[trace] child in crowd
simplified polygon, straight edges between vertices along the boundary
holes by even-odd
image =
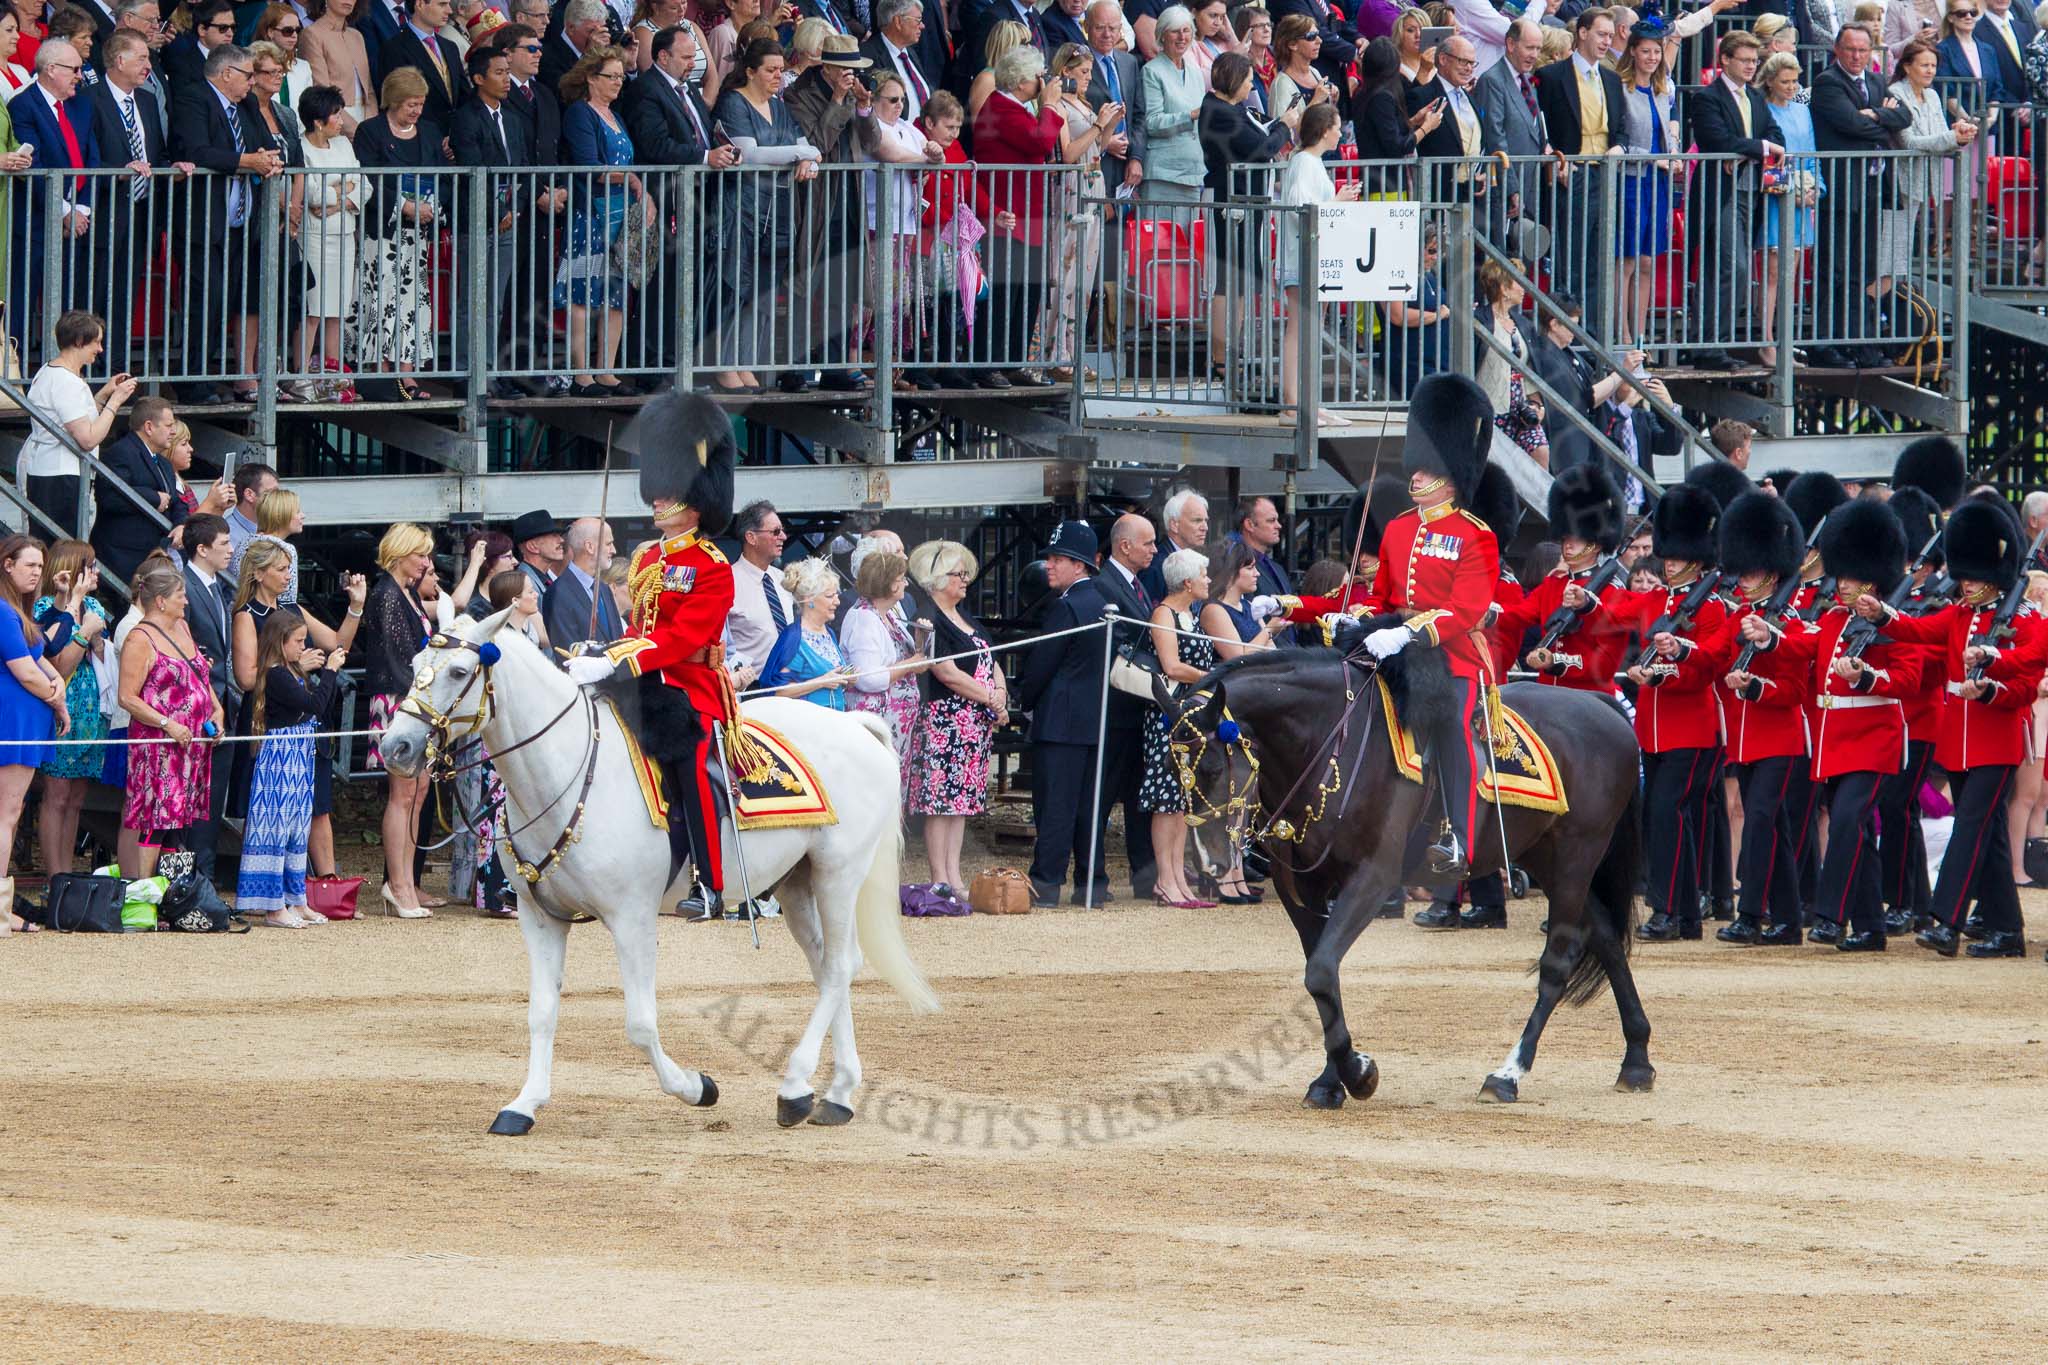
[[[258,675],[252,702],[253,732],[264,736],[251,775],[237,889],[237,909],[244,914],[263,912],[265,925],[301,929],[324,923],[326,918],[308,906],[306,892],[307,844],[313,814],[315,743],[312,734],[334,695],[347,652],[308,650],[306,624],[292,611],[274,611],[263,622],[258,641]]]

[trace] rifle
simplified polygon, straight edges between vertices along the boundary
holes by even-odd
[[[1559,607],[1547,618],[1542,635],[1534,649],[1546,651],[1553,650],[1558,641],[1589,614],[1600,593],[1623,576],[1626,571],[1617,553],[1602,562],[1584,586],[1589,598],[1588,604],[1583,608]],[[1621,542],[1625,547],[1650,519],[1644,515],[1626,532]]]
[[[1781,581],[1771,596],[1756,613],[1770,624],[1784,614],[1793,595],[1801,585],[1795,573]],[[1747,642],[1739,653],[1731,668],[1730,672],[1747,672],[1760,646],[1753,642]]]
[[[1880,623],[1866,620],[1859,615],[1853,615],[1850,624],[1844,629],[1841,642],[1841,655],[1847,658],[1860,658],[1880,637]],[[1913,574],[1925,563],[1941,539],[1943,531],[1937,528],[1916,557],[1899,583],[1887,597],[1886,605],[1893,612],[1901,612],[1913,593]]]
[[[1654,640],[1657,635],[1665,633],[1681,635],[1690,630],[1702,608],[1718,589],[1722,576],[1720,570],[1707,570],[1697,579],[1675,610],[1666,613],[1655,622],[1647,633],[1649,638],[1634,666],[1641,669],[1675,672],[1675,666],[1658,660]]]
[[[1827,602],[1835,596],[1837,588],[1835,577],[1831,575],[1825,575],[1815,582],[1815,591],[1812,599],[1799,613],[1800,619],[1808,623],[1816,622],[1825,611]]]
[[[2013,585],[2007,590],[1996,611],[1989,629],[1969,640],[1970,646],[1997,648],[2014,636],[2012,623],[2024,599],[2027,582],[2027,566],[2031,565],[2048,539],[2048,527],[2044,527],[2034,540]],[[1967,681],[1977,681],[1984,678],[1989,665],[1988,660],[1969,669],[1966,675]]]
[[[1954,581],[1943,571],[1932,576],[1924,586],[1921,596],[1916,600],[1908,600],[1908,614],[1918,616],[1928,615],[1949,605],[1955,591]]]

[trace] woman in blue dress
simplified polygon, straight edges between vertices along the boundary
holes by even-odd
[[[1227,661],[1251,651],[1270,648],[1274,632],[1285,625],[1284,617],[1276,614],[1261,624],[1250,611],[1250,600],[1257,593],[1258,567],[1256,556],[1241,541],[1227,541],[1211,552],[1210,595],[1199,616],[1201,628],[1215,643],[1217,659]]]
[[[0,875],[0,932],[34,930],[13,912],[12,847],[25,796],[38,768],[53,748],[48,741],[70,729],[64,682],[43,658],[43,639],[33,621],[31,606],[40,592],[45,555],[42,542],[17,533],[0,542],[0,658],[7,666],[0,674]]]
[[[599,397],[638,394],[641,388],[611,373],[624,335],[629,288],[642,283],[624,276],[614,245],[631,215],[636,215],[633,251],[648,259],[653,238],[637,229],[655,225],[655,208],[638,176],[624,170],[579,173],[572,177],[572,217],[569,238],[554,292],[554,303],[568,309],[567,333],[572,396]],[[615,108],[626,78],[628,54],[618,47],[602,46],[591,48],[560,81],[566,107],[562,121],[563,159],[569,165],[624,168],[635,161],[632,142]],[[589,334],[596,313],[597,337]]]
[[[1656,275],[1669,251],[1672,216],[1672,175],[1683,171],[1681,131],[1674,116],[1675,93],[1666,64],[1667,27],[1654,18],[1635,25],[1617,69],[1625,94],[1624,144],[1631,159],[1624,163],[1620,188],[1618,252],[1624,348],[1641,347],[1655,291]]]
[[[98,568],[91,544],[77,540],[59,540],[48,550],[45,579],[48,591],[36,600],[32,613],[42,636],[44,657],[60,676],[67,677],[66,702],[72,721],[71,740],[104,740],[108,721],[101,708],[101,687],[93,656],[104,655],[113,618],[92,594],[98,588]],[[90,783],[101,780],[106,761],[105,745],[78,743],[54,747],[40,765],[45,779],[41,795],[38,836],[45,874],[71,871],[80,817]]]
[[[1782,215],[1790,208],[1790,248],[1802,254],[1815,238],[1816,206],[1826,190],[1820,159],[1810,154],[1817,150],[1811,111],[1802,94],[1800,60],[1791,53],[1777,53],[1765,60],[1757,79],[1781,133],[1786,153],[1776,189],[1765,195],[1763,238],[1763,336],[1766,343],[1772,342],[1777,311],[1778,251],[1784,231]],[[1775,347],[1767,344],[1760,350],[1760,360],[1767,366],[1775,364]],[[1795,283],[1802,277],[1802,263],[1795,259],[1791,270]]]
[[[758,687],[773,689],[778,696],[806,699],[831,709],[845,711],[845,688],[853,676],[831,626],[841,597],[837,575],[828,559],[812,558],[787,568],[782,581],[795,600],[797,619],[784,627],[771,649],[758,680]]]

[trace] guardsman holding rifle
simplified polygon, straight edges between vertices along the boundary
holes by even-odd
[[[1609,610],[1615,619],[1631,626],[1644,640],[1644,648],[1625,670],[1637,687],[1634,724],[1643,757],[1645,810],[1656,813],[1644,829],[1648,852],[1647,898],[1653,912],[1638,934],[1649,942],[1700,938],[1707,804],[1719,766],[1720,713],[1712,690],[1733,652],[1723,628],[1727,610],[1712,594],[1718,582],[1716,528],[1722,512],[1710,492],[1683,483],[1664,492],[1652,516],[1653,553],[1663,561],[1664,589],[1618,596]]]
[[[1743,945],[1788,946],[1803,943],[1802,910],[1791,797],[1809,781],[1808,734],[1803,710],[1811,668],[1795,666],[1789,652],[1760,653],[1753,644],[1733,660],[1722,690],[1726,760],[1736,780],[1743,804],[1741,859],[1743,874],[1737,918],[1716,932],[1718,941]],[[1720,565],[1738,585],[1741,602],[1725,624],[1731,644],[1744,640],[1743,624],[1755,616],[1780,629],[1800,629],[1799,618],[1788,606],[1805,552],[1803,531],[1791,509],[1777,497],[1759,492],[1742,496],[1728,506],[1720,522]]]
[[[1882,952],[1887,946],[1876,855],[1874,818],[1880,782],[1903,766],[1906,729],[1900,700],[1915,693],[1919,680],[1919,651],[1883,640],[1868,645],[1859,656],[1846,649],[1844,636],[1854,616],[1836,604],[1811,625],[1780,625],[1755,614],[1742,619],[1741,633],[1763,653],[1781,653],[1788,665],[1804,669],[1819,721],[1813,740],[1812,781],[1827,790],[1830,833],[1814,911],[1836,931],[1820,937],[1846,952]],[[1827,516],[1819,540],[1822,563],[1844,597],[1889,593],[1903,575],[1906,551],[1903,528],[1884,504],[1862,500],[1846,503]]]
[[[1517,638],[1530,627],[1544,625],[1547,646],[1541,641],[1525,658],[1542,683],[1613,695],[1633,619],[1625,613],[1618,614],[1607,607],[1604,598],[1633,599],[1606,564],[1624,542],[1622,503],[1612,480],[1601,465],[1585,463],[1571,466],[1557,476],[1550,489],[1548,510],[1551,533],[1560,543],[1562,557],[1558,568],[1530,591],[1522,601],[1501,611],[1496,626]],[[1551,641],[1553,624],[1564,627]]]
[[[2003,502],[1973,497],[1955,509],[1944,535],[1948,571],[1961,595],[1959,602],[1921,617],[1906,616],[1869,593],[1856,599],[1856,612],[1896,641],[1941,647],[1948,678],[1935,760],[1949,773],[1956,820],[1930,901],[1933,922],[1915,940],[1946,957],[1954,957],[1965,912],[1974,897],[1979,903],[1987,934],[1966,951],[1977,958],[2018,957],[2026,951],[2007,823],[2007,809],[2017,765],[2025,759],[2025,725],[2048,659],[2048,623],[2024,607],[2020,594],[2027,551],[2018,520]]]

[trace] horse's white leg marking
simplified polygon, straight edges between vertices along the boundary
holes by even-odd
[[[507,1108],[532,1118],[550,1099],[552,1055],[558,1020],[569,926],[548,916],[534,905],[530,894],[519,898],[519,919],[529,955],[530,976],[528,1017],[530,1041],[529,1065],[524,1087]]]
[[[630,905],[605,918],[613,936],[619,962],[625,1001],[625,1029],[628,1040],[646,1054],[664,1091],[694,1105],[704,1093],[701,1073],[681,1068],[663,1052],[659,1037],[655,988],[657,902]]]
[[[1526,1069],[1521,1060],[1523,1049],[1523,1043],[1518,1039],[1512,1046],[1502,1066],[1493,1073],[1498,1078],[1510,1081],[1518,1081],[1526,1075]]]

